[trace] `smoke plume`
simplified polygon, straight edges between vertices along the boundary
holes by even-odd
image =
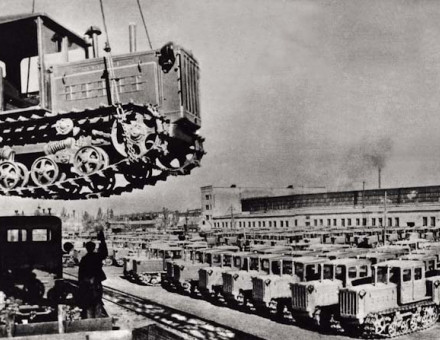
[[[340,172],[339,185],[340,186],[348,188],[359,187],[359,182],[361,182],[367,178],[371,178],[372,172],[376,177],[378,168],[385,169],[387,161],[392,152],[393,145],[392,140],[386,137],[373,140],[364,137],[360,142],[351,146],[343,158],[342,167]]]

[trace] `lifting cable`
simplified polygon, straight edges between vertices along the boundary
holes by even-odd
[[[141,0],[137,0],[137,2],[139,9],[140,13],[143,23],[146,33],[146,34],[151,51],[153,49],[152,45],[148,31],[146,23],[141,6],[140,1]]]
[[[105,15],[104,11],[103,0],[100,0],[100,5],[103,22],[106,41],[104,50],[107,52],[108,69],[111,86],[111,93],[116,95],[115,96],[115,103],[113,103],[113,95],[112,98],[112,104],[116,104],[117,108],[122,108],[120,105],[120,100],[119,93],[117,89],[117,85],[115,76],[114,72],[113,59],[111,54],[111,50],[108,31]],[[119,115],[121,110],[117,110]]]
[[[30,75],[30,73],[31,60],[30,56],[28,60],[27,75],[26,91],[26,95],[29,91]],[[37,0],[33,0],[32,3],[32,12],[30,13],[34,14],[35,10],[35,1]]]
[[[107,54],[107,58],[108,59],[104,58],[108,63],[107,67],[109,80],[110,80],[111,104],[115,106],[116,110],[116,120],[122,128],[123,132],[123,138],[129,160],[135,160],[136,158],[132,143],[128,140],[127,136],[128,134],[126,130],[125,125],[123,122],[125,119],[125,113],[121,103],[118,89],[118,85],[115,74],[114,70],[113,59],[111,54],[111,50],[106,20],[104,10],[103,4],[103,0],[100,0],[100,5],[106,39],[106,45],[104,49]],[[113,93],[115,99],[113,101]]]

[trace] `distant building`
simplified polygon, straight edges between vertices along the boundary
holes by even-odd
[[[377,227],[384,226],[433,227],[440,226],[440,186],[429,186],[425,187],[396,188],[352,191],[326,192],[316,193],[248,197],[240,199],[240,207],[235,214],[224,213],[223,215],[217,214],[212,215],[211,224],[216,228],[260,228],[317,227],[321,226],[334,227]],[[228,202],[223,202],[221,206],[228,206]]]
[[[286,188],[254,187],[239,187],[235,185],[231,185],[230,187],[219,187],[210,185],[208,186],[201,187],[201,221],[202,227],[214,227],[213,220],[221,217],[238,215],[242,213],[242,200],[247,198],[256,197],[269,197],[283,195],[289,195],[307,192],[315,192],[323,189],[321,188],[304,188],[300,187],[294,188],[290,186]]]
[[[115,233],[121,232],[136,231],[141,231],[139,230],[146,231],[154,229],[156,229],[156,221],[152,220],[138,220],[134,221],[109,221],[108,224],[109,228]]]

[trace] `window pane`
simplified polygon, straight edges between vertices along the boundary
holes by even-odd
[[[332,279],[333,277],[333,266],[329,265],[325,265],[324,267],[324,271],[323,276],[324,274],[324,279]]]
[[[8,230],[7,231],[7,241],[10,242],[19,242],[19,230],[17,229],[10,229]]]
[[[403,269],[402,278],[403,282],[406,282],[411,280],[411,270],[409,269]]]
[[[37,241],[35,242],[44,241],[49,241],[50,239],[49,233],[47,229],[33,229],[32,232],[32,241]]]
[[[416,268],[415,271],[415,280],[419,280],[422,279],[422,268]]]
[[[355,278],[356,278],[357,274],[356,271],[356,267],[350,267],[348,270],[348,277],[352,279]]]
[[[368,273],[368,266],[364,265],[365,266],[360,266],[359,271],[359,277],[367,277]]]
[[[336,279],[340,280],[344,279],[343,270],[343,266],[339,265],[336,268],[336,273],[335,275]]]
[[[290,261],[283,261],[283,274],[286,275],[292,275],[293,269],[293,263]]]
[[[281,274],[280,269],[280,262],[278,261],[273,261],[272,264],[272,273],[275,275],[279,275]]]
[[[24,242],[27,240],[27,233],[25,229],[21,229],[21,241]]]

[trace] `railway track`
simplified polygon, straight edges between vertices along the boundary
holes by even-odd
[[[104,293],[103,300],[113,303],[125,309],[152,320],[160,324],[178,331],[185,334],[194,339],[217,339],[222,340],[239,339],[260,340],[260,338],[220,324],[189,313],[183,312],[174,308],[157,303],[145,298],[141,297],[104,285]],[[76,285],[77,276],[69,273],[64,273],[64,275],[72,278],[71,283]]]

